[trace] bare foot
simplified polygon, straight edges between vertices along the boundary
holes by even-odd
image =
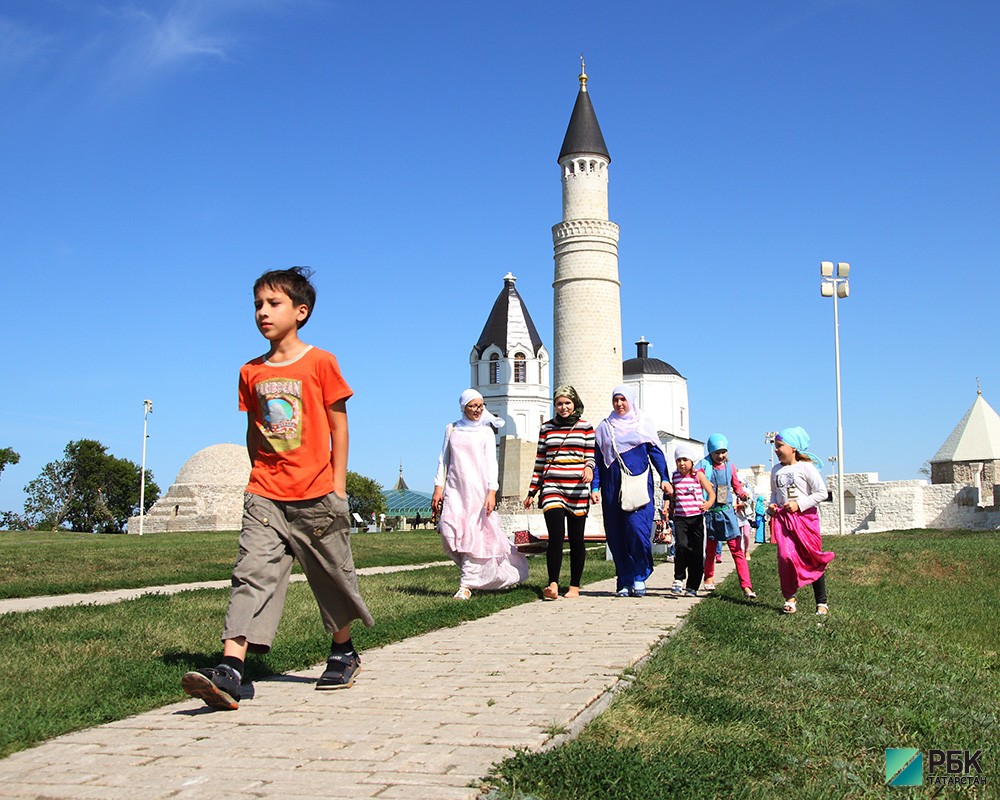
[[[558,589],[558,583],[551,583],[543,589],[542,596],[544,600],[555,600],[559,598]]]
[[[571,586],[563,596],[564,598],[571,599],[578,598],[580,595],[580,591],[579,587]]]

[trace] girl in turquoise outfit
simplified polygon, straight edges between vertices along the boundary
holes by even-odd
[[[733,501],[734,496],[745,502],[749,497],[738,476],[736,468],[728,462],[728,440],[723,434],[712,434],[705,445],[710,457],[701,462],[716,494],[715,503],[705,516],[706,528],[705,591],[714,591],[715,556],[717,543],[725,542],[733,557],[741,587],[746,598],[753,599],[757,597],[752,587],[747,561],[741,545],[741,535]]]

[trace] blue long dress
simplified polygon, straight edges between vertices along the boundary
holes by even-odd
[[[619,492],[621,481],[621,469],[616,459],[607,467],[602,457],[597,457],[597,468],[592,484],[592,490],[601,492],[601,501],[607,542],[615,564],[617,576],[617,589],[630,588],[637,581],[646,581],[653,572],[652,540],[655,506],[654,501],[635,511],[621,511],[619,500]],[[647,442],[621,453],[621,457],[630,473],[641,473],[650,462],[661,476],[668,475],[666,461],[660,447]],[[653,499],[653,473],[651,470],[648,480],[649,495]]]

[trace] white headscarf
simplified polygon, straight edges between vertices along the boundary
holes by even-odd
[[[675,453],[675,460],[685,458],[691,461],[693,465],[702,459],[702,449],[696,445],[686,442],[681,442],[676,446]]]
[[[620,454],[647,442],[660,447],[659,437],[654,424],[638,410],[635,389],[627,384],[616,386],[612,393],[612,398],[617,395],[624,396],[629,404],[629,412],[620,414],[613,410],[606,419],[601,422],[597,430],[597,442],[602,454],[605,466],[610,466],[615,459],[615,446]]]
[[[455,422],[455,426],[468,427],[475,427],[483,425],[490,425],[495,428],[499,428],[506,424],[504,420],[493,415],[485,407],[483,396],[477,391],[473,389],[466,389],[460,396],[460,406],[461,414],[459,419]],[[479,420],[471,420],[465,414],[465,407],[474,400],[478,400],[484,403],[484,408]]]

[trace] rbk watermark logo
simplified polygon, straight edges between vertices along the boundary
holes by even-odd
[[[941,787],[974,786],[985,786],[986,780],[982,773],[981,763],[982,751],[930,749],[927,753],[927,774],[925,780],[924,769],[924,755],[915,748],[886,748],[885,778],[887,785],[895,787],[908,787],[926,785]]]
[[[917,749],[909,748],[887,748],[885,752],[885,769],[886,783],[891,786],[918,786],[923,784],[923,768],[922,755]]]

